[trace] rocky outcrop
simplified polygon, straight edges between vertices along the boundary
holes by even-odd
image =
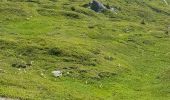
[[[96,12],[100,12],[106,9],[106,7],[100,2],[96,0],[94,0],[89,4],[90,6],[90,8]]]

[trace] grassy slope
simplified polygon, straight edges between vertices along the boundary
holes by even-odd
[[[0,72],[0,96],[32,100],[33,99],[38,100],[47,99],[51,100],[60,99],[77,100],[75,99],[93,100],[97,99],[112,100],[114,99],[119,100],[169,100],[170,98],[170,72],[170,34],[166,33],[168,25],[170,25],[170,8],[164,4],[161,0],[147,1],[149,0],[109,0],[110,5],[116,7],[118,14],[113,14],[109,12],[98,14],[81,6],[89,1],[87,0],[82,1],[78,0],[31,0],[34,2],[30,2],[15,0],[0,0]],[[19,64],[28,61],[34,61],[33,66],[20,70],[11,66],[15,63]],[[51,71],[56,70],[63,70],[64,76],[60,78],[56,78],[52,76]],[[146,25],[139,24],[143,18],[145,19]],[[66,74],[68,72],[71,74]]]

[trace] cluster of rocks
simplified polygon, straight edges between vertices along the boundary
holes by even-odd
[[[96,0],[93,0],[86,6],[91,7],[89,8],[96,12],[101,12],[106,10],[110,10],[112,12],[116,13],[114,8],[109,6],[110,5],[105,5],[100,2]]]
[[[106,10],[106,8],[103,4],[96,0],[93,0],[93,1],[89,3],[90,8],[96,12],[100,12],[104,10]]]

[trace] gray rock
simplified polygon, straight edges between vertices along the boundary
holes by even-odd
[[[106,9],[106,7],[100,2],[96,0],[93,0],[90,4],[90,8],[96,12],[100,12]]]
[[[52,71],[52,74],[56,77],[61,77],[62,76],[62,72],[60,71]]]

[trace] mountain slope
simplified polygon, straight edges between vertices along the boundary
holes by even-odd
[[[101,0],[104,4],[108,4],[116,9],[116,13],[106,11],[102,13],[97,13],[83,6],[89,2],[89,0],[8,0],[0,0],[0,78],[0,96],[25,100],[61,100],[65,99],[82,100],[111,100],[115,99],[120,100],[169,100],[170,98],[170,45],[170,31],[168,28],[170,24],[170,7],[160,0],[109,0]],[[54,77],[51,72],[55,70],[62,71],[63,76],[59,78]],[[170,0],[166,1],[170,4]]]

